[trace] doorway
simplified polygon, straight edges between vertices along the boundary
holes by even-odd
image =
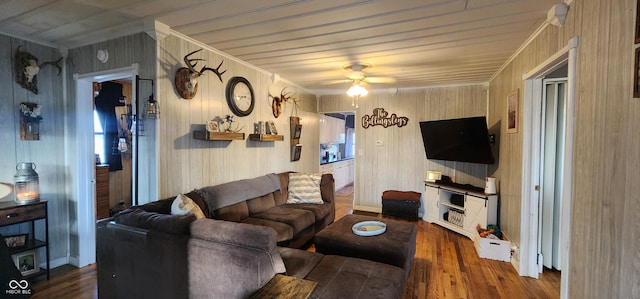
[[[549,75],[543,81],[543,103],[541,122],[542,126],[541,135],[541,182],[539,205],[539,236],[538,247],[542,262],[538,264],[540,273],[544,268],[561,270],[561,247],[562,237],[560,233],[561,224],[560,217],[562,210],[564,166],[564,153],[566,141],[565,129],[566,125],[566,100],[567,82],[565,66],[554,72],[555,76]],[[561,78],[552,78],[559,75]]]
[[[96,241],[95,223],[96,219],[95,206],[95,201],[87,200],[95,197],[95,155],[93,115],[93,101],[87,100],[88,97],[92,97],[93,89],[93,82],[103,82],[126,78],[135,78],[138,72],[138,65],[134,64],[130,67],[84,74],[73,74],[76,81],[76,107],[74,136],[75,134],[75,142],[72,146],[76,155],[69,159],[75,174],[71,179],[75,196],[74,200],[76,205],[76,217],[77,221],[76,232],[77,239],[71,241],[77,243],[77,257],[70,257],[70,263],[78,267],[83,267],[96,262]],[[133,94],[137,93],[133,84]],[[136,146],[135,141],[132,146]],[[134,162],[137,157],[133,157]]]
[[[144,128],[138,124],[135,124],[133,98],[133,78],[127,77],[103,82],[93,82],[94,122],[94,145],[96,157],[96,204],[97,220],[109,217],[116,211],[122,210],[132,205],[133,194],[132,190],[133,180],[132,146],[135,136],[141,135],[142,130],[135,130],[136,127]]]
[[[575,91],[577,55],[579,41],[578,37],[573,37],[568,42],[566,46],[535,68],[523,75],[524,84],[523,137],[522,154],[521,223],[520,254],[517,255],[515,265],[520,275],[538,278],[541,261],[538,246],[540,223],[539,203],[540,195],[542,160],[542,111],[544,94],[543,89],[543,80],[547,76],[566,65],[567,71],[565,111],[566,116],[565,129],[565,143],[562,162],[563,172],[561,176],[562,184],[562,196],[559,220],[559,235],[562,241],[559,243],[560,269],[568,269],[570,257],[570,233],[572,193],[573,151]],[[569,272],[565,271],[561,276],[560,283],[560,298],[568,298],[568,290]]]

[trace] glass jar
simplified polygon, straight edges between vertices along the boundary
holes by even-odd
[[[36,166],[35,163],[26,162],[22,162],[17,164],[16,169],[17,171],[14,177],[15,186],[14,187],[15,202],[19,204],[34,202],[39,200],[39,177],[35,170]]]

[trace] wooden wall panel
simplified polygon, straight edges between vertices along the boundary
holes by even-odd
[[[59,115],[67,115],[64,119],[69,131],[66,137],[70,147],[66,149],[68,157],[76,157],[75,138],[75,130],[76,126],[93,124],[77,124],[75,115],[77,110],[76,105],[76,82],[73,78],[74,73],[79,75],[128,67],[138,63],[138,73],[141,78],[155,78],[157,61],[156,60],[156,42],[144,33],[140,33],[69,50],[66,62],[68,76],[66,81],[67,97],[65,112]],[[146,136],[140,138],[140,193],[141,197],[151,197],[156,199],[157,190],[156,175],[154,171],[157,158],[156,153],[155,120],[147,120],[145,124]],[[70,183],[74,175],[73,170],[77,168],[75,159],[69,158],[66,167],[67,196],[70,206],[69,210],[65,212],[71,220],[63,224],[69,227],[70,241],[67,251],[72,258],[78,256],[78,244],[87,240],[78,240],[76,214],[76,203],[81,200],[88,200],[83,198],[77,198]],[[110,59],[105,63],[98,61],[96,57],[96,52],[101,49],[108,50]],[[151,84],[140,83],[140,99],[146,98],[151,92]],[[114,180],[123,184],[130,184],[130,181],[120,180]],[[91,101],[91,95],[87,95],[87,100]],[[117,203],[119,199],[110,199]],[[88,178],[77,178],[83,180]]]
[[[504,97],[511,90],[522,87],[521,75],[539,64],[566,45],[570,38],[578,36],[580,40],[577,59],[573,175],[570,259],[569,269],[564,269],[563,275],[569,275],[568,298],[636,298],[640,296],[640,239],[638,235],[640,220],[639,186],[635,177],[640,163],[640,153],[637,133],[640,129],[640,100],[632,98],[634,51],[634,34],[636,1],[630,0],[611,1],[585,0],[572,2],[565,27],[548,27],[490,83],[490,120],[494,125],[503,122]],[[519,241],[520,206],[522,151],[522,136],[518,133],[505,135],[501,141],[499,166],[495,172],[499,179],[503,210],[509,213],[502,213],[503,227],[515,243]]]
[[[205,59],[199,63],[214,67],[224,60],[221,70],[225,70],[222,83],[214,73],[207,73],[199,78],[199,88],[195,97],[190,100],[181,99],[174,88],[174,77],[177,69],[184,66],[183,57],[190,52],[197,50],[200,46],[176,36],[170,36],[160,42],[159,62],[158,87],[161,91],[158,96],[161,106],[161,117],[158,122],[159,142],[159,175],[159,198],[169,197],[198,188],[240,179],[250,178],[274,172],[292,171],[317,172],[319,166],[317,162],[319,153],[317,105],[315,96],[286,82],[272,82],[269,75],[236,60],[206,49],[192,57]],[[227,81],[234,76],[242,76],[249,80],[252,85],[256,99],[254,110],[249,116],[243,117],[234,116],[235,121],[245,134],[245,140],[227,141],[206,141],[193,139],[192,132],[197,129],[203,130],[205,122],[216,117],[225,118],[226,115],[233,115],[226,102],[225,93]],[[298,112],[303,125],[301,142],[303,146],[301,161],[290,162],[289,125],[289,118],[293,113],[293,104],[287,103],[280,117],[276,118],[272,114],[269,94],[279,96],[284,86],[289,91],[294,91],[301,102]],[[271,142],[260,142],[248,140],[248,134],[253,133],[253,124],[259,121],[274,121],[280,134],[284,136],[285,141]]]
[[[395,94],[375,92],[361,99],[355,116],[356,130],[355,177],[354,190],[354,209],[381,212],[381,196],[383,191],[391,189],[422,192],[424,187],[423,181],[427,170],[439,170],[445,175],[453,176],[457,182],[468,183],[479,186],[484,186],[484,180],[487,173],[487,166],[473,163],[427,160],[425,154],[419,125],[420,121],[479,116],[486,115],[487,97],[483,86],[474,85],[470,86],[433,88],[399,92]],[[362,115],[372,115],[373,108],[383,108],[390,114],[394,113],[398,116],[409,117],[409,125],[402,127],[387,127],[375,126],[364,129],[361,124]],[[351,98],[345,95],[334,95],[330,96],[322,96],[319,103],[319,113],[353,111]],[[375,144],[382,141],[381,146]]]
[[[16,172],[16,164],[20,162],[34,162],[39,176],[41,198],[48,201],[49,233],[49,239],[51,243],[51,260],[66,258],[69,237],[68,198],[66,194],[66,170],[62,162],[65,156],[64,141],[65,136],[64,117],[65,109],[62,88],[62,77],[57,75],[57,69],[53,67],[43,67],[37,76],[39,93],[35,94],[21,87],[16,81],[14,71],[14,57],[17,47],[21,45],[23,49],[37,57],[40,63],[47,61],[55,61],[61,56],[57,49],[0,35],[0,89],[2,93],[0,100],[0,139],[2,143],[0,150],[0,181],[13,184],[13,177]],[[20,140],[19,127],[19,104],[23,102],[33,102],[41,105],[43,119],[40,124],[40,140],[34,141]],[[37,226],[36,236],[43,237],[45,228]],[[27,226],[20,228],[20,233],[26,233]],[[3,200],[14,200],[11,196]],[[6,233],[3,229],[0,233]]]

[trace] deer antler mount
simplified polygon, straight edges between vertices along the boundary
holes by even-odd
[[[188,58],[192,55],[202,50],[201,48],[186,55],[183,59],[187,67],[181,67],[176,71],[175,80],[176,89],[182,98],[187,99],[192,99],[196,95],[198,88],[198,78],[207,71],[210,71],[216,74],[221,83],[222,81],[222,76],[227,70],[220,72],[220,68],[224,62],[222,60],[216,69],[204,65],[199,71],[195,68],[198,62],[204,59]]]
[[[35,94],[38,94],[37,79],[37,75],[41,69],[46,65],[52,65],[58,69],[58,77],[61,73],[62,68],[60,64],[63,58],[62,57],[56,61],[50,61],[39,64],[38,62],[38,58],[28,52],[22,50],[22,44],[17,49],[15,55],[15,67],[17,84],[18,83],[24,88],[31,91]]]

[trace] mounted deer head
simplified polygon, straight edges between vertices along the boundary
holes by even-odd
[[[187,54],[183,59],[187,67],[182,67],[177,70],[175,78],[175,82],[176,88],[182,98],[187,99],[192,99],[195,95],[197,93],[198,85],[197,79],[207,71],[211,71],[215,73],[222,83],[222,76],[227,70],[220,72],[219,70],[223,62],[223,60],[215,69],[205,66],[202,67],[199,71],[195,69],[197,62],[204,59],[189,59],[190,56],[202,50],[200,49]]]
[[[24,88],[31,91],[36,94],[38,94],[37,81],[37,75],[42,67],[46,65],[54,65],[58,70],[58,76],[60,75],[62,69],[59,63],[62,61],[63,57],[62,57],[56,61],[45,62],[41,64],[38,64],[38,59],[31,54],[21,49],[23,45],[19,45],[16,51],[15,58],[15,67],[17,84],[18,83]]]
[[[269,96],[272,100],[272,112],[275,118],[278,118],[282,112],[284,106],[286,102],[292,101],[297,107],[297,101],[296,96],[294,92],[285,92],[285,91],[287,87],[284,87],[281,91],[279,96],[273,96],[269,94]]]

